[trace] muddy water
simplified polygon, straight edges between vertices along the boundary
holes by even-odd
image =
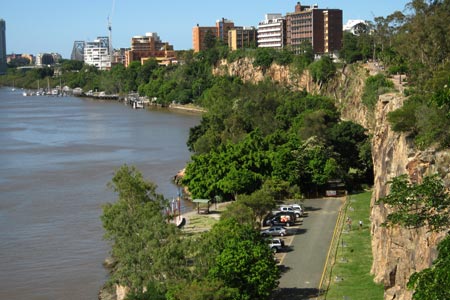
[[[189,160],[190,154],[186,147],[189,128],[199,123],[200,117],[196,115],[132,109],[116,102],[102,102],[70,97],[55,97],[41,96],[23,97],[20,91],[2,88],[0,92],[0,299],[97,299],[98,290],[108,276],[101,264],[108,254],[109,246],[102,238],[103,232],[99,218],[102,204],[117,198],[106,186],[116,169],[125,163],[136,166],[146,178],[158,184],[158,192],[170,199],[177,196],[177,190],[170,179]],[[188,204],[184,204],[184,210],[190,210]]]

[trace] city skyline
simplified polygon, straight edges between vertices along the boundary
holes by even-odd
[[[192,49],[192,28],[198,24],[202,26],[213,26],[218,19],[225,18],[234,21],[236,26],[257,26],[260,21],[264,20],[265,14],[272,13],[280,13],[284,16],[289,12],[293,12],[297,1],[259,1],[253,0],[241,1],[231,0],[212,4],[211,1],[202,0],[196,1],[178,1],[150,3],[142,0],[126,1],[120,0],[103,0],[89,1],[83,0],[67,3],[65,1],[47,0],[41,3],[31,0],[9,1],[2,4],[2,11],[0,17],[6,21],[6,50],[8,54],[14,53],[18,54],[27,53],[34,55],[45,52],[54,52],[59,53],[65,58],[70,58],[74,40],[92,41],[99,36],[108,36],[108,20],[112,26],[112,43],[115,48],[125,48],[130,47],[131,37],[138,35],[143,35],[147,32],[156,32],[162,40],[173,45],[175,50],[185,50]],[[320,8],[335,8],[343,10],[343,24],[352,19],[373,20],[374,16],[386,16],[397,10],[403,11],[406,5],[411,0],[402,0],[394,1],[382,0],[372,5],[369,0],[344,2],[336,0],[313,0],[311,1],[299,1],[304,5],[318,4]]]

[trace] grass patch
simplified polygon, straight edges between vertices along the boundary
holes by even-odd
[[[345,221],[339,242],[335,264],[332,270],[330,285],[325,299],[330,300],[344,299],[353,300],[357,299],[372,300],[382,300],[384,290],[382,285],[378,285],[373,282],[373,277],[370,272],[373,259],[371,249],[370,222],[369,218],[370,214],[370,204],[371,192],[367,192],[355,195],[352,195],[349,200],[350,202],[347,209],[345,219],[348,217],[353,220],[350,231]],[[362,229],[359,226],[360,219],[363,223]]]

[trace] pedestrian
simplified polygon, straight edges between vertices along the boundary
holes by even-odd
[[[348,231],[351,231],[352,223],[352,222],[351,218],[347,217],[347,223]]]
[[[362,220],[359,220],[359,228],[362,229],[363,225],[363,224]]]

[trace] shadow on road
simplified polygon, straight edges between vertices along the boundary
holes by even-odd
[[[315,207],[309,206],[307,207],[305,207],[305,211],[317,211],[323,209],[319,207]]]
[[[294,232],[293,230],[293,234],[298,235],[303,234],[307,232],[307,229],[303,228],[297,228]]]
[[[319,290],[315,288],[280,288],[274,292],[271,298],[273,300],[300,300],[316,298],[319,294]]]

